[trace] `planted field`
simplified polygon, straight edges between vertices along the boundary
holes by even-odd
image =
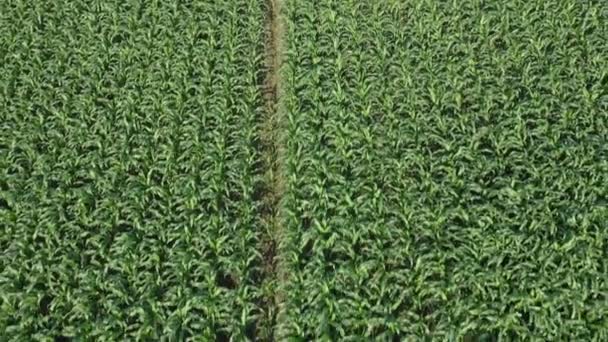
[[[258,251],[260,234],[255,193],[259,183],[255,134],[263,101],[259,84],[263,74],[263,8],[258,1],[180,1],[34,1],[5,1],[0,4],[0,218],[0,335],[17,340],[74,337],[113,340],[131,339],[241,339],[254,334],[261,292],[258,282],[261,257]]]
[[[313,2],[286,1],[286,17],[288,21],[284,101],[288,124],[286,214],[288,274],[292,274],[285,286],[286,306],[279,327],[280,337],[305,336],[305,340],[324,339],[391,338],[453,340],[535,339],[542,340],[607,340],[608,330],[608,6],[602,2],[558,1],[326,1]]]
[[[344,0],[44,1],[0,1],[0,340],[200,340],[205,341],[278,340],[540,340],[608,340],[608,3],[598,1],[555,0],[513,1]]]

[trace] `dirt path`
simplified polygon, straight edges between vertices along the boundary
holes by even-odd
[[[263,256],[262,279],[262,286],[263,296],[261,304],[263,316],[258,326],[256,336],[258,340],[267,341],[275,341],[274,330],[281,300],[280,291],[280,280],[284,277],[280,267],[281,261],[278,254],[282,233],[280,208],[284,190],[284,184],[281,164],[282,160],[283,133],[279,99],[281,86],[280,70],[282,61],[282,41],[284,34],[283,25],[280,18],[281,0],[265,0],[265,28],[266,32],[265,47],[265,62],[266,66],[263,89],[265,104],[265,109],[260,128],[261,153],[264,182],[262,194],[262,222],[266,230],[260,248]]]

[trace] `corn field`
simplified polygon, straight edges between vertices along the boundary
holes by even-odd
[[[0,4],[2,45],[1,172],[3,202],[0,271],[0,335],[23,341],[64,336],[100,340],[218,339],[254,336],[260,290],[256,279],[260,263],[256,191],[259,180],[256,174],[258,156],[255,146],[258,114],[264,102],[257,82],[263,72],[263,7],[256,1],[147,2],[97,1],[92,4],[76,1],[38,2],[32,7],[26,1]]]
[[[290,280],[286,285],[287,307],[282,336],[305,336],[305,340],[405,339],[468,340],[608,340],[608,96],[608,5],[567,1],[511,1],[501,4],[484,1],[433,1],[369,2],[328,0],[316,2],[287,1],[288,35],[285,102],[289,133],[287,169],[290,176],[286,200]]]
[[[0,2],[0,341],[376,341],[608,341],[608,3],[601,1],[554,0],[391,0],[369,1],[339,0],[300,1],[292,0],[72,0],[40,1],[8,0]]]

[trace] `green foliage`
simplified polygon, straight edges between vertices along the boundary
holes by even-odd
[[[287,0],[287,51],[283,101],[288,119],[286,214],[289,245],[287,254],[290,278],[284,288],[286,302],[278,333],[284,338],[298,336],[308,340],[357,340],[364,338],[420,340],[424,337],[440,340],[608,340],[608,4],[600,1],[553,0],[533,1],[431,1],[425,0],[385,1],[325,0],[312,2]]]
[[[184,340],[243,339],[254,335],[260,294],[257,281],[261,259],[257,249],[259,234],[255,192],[258,186],[256,139],[259,113],[263,105],[259,84],[263,70],[263,5],[254,0],[155,1],[59,1],[0,1],[0,289],[0,340],[28,341],[72,337],[88,340]]]
[[[271,132],[284,139],[281,199],[265,200],[282,206],[266,209],[261,194],[271,185],[263,184],[265,160],[263,110],[272,106],[263,101],[265,24],[267,4],[259,0],[222,0],[32,1],[0,1],[0,341],[56,340],[240,340],[260,338],[260,330],[275,330],[277,340],[586,340],[608,341],[608,11],[606,2],[567,0],[456,0],[308,1],[285,0],[286,37],[280,94],[281,132]],[[266,242],[268,211],[282,215],[278,260],[261,254]],[[260,279],[268,269],[276,272],[275,279]],[[273,328],[274,310],[281,311]]]

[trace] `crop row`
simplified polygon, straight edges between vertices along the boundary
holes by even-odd
[[[260,231],[256,193],[259,184],[256,139],[259,113],[263,105],[260,83],[263,71],[263,5],[254,0],[156,1],[1,1],[0,8],[0,336],[20,341],[72,337],[100,340],[170,339],[179,341],[189,337],[206,340],[253,337],[259,312]]]
[[[459,339],[608,340],[608,104],[608,7],[604,2],[544,1],[382,1],[326,0],[311,2],[286,0],[287,27],[283,98],[287,135],[285,165],[288,176],[284,201],[286,241],[282,251],[289,276],[284,286],[285,304],[277,332],[283,338],[299,336],[309,340],[357,340],[362,337],[384,339]]]

